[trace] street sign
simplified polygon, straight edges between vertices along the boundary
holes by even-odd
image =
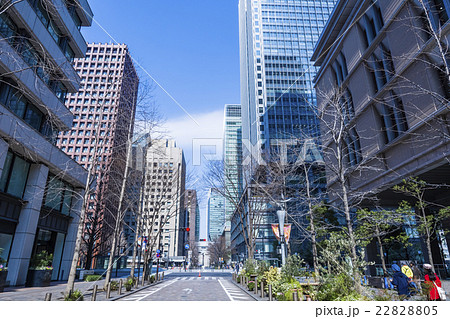
[[[162,250],[158,249],[157,248],[156,253],[160,254],[162,252],[160,251]]]
[[[160,258],[160,253],[157,253],[156,256],[158,258]]]
[[[189,244],[186,244],[185,247],[185,249],[189,249],[190,245],[189,247]]]

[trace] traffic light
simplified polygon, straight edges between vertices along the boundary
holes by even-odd
[[[188,227],[184,229],[188,232],[190,231],[190,228]]]
[[[189,232],[190,230],[190,228],[188,227],[184,227],[180,228],[181,231],[185,231]]]

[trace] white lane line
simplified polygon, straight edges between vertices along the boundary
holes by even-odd
[[[232,297],[224,286],[221,280],[218,280],[219,284],[221,285],[223,289],[226,293],[227,295],[230,300],[230,301],[234,301],[233,297]]]
[[[176,282],[176,280],[173,280],[171,281],[167,284],[158,288],[159,289],[156,289],[137,299],[134,301],[139,301],[153,294],[162,289],[167,287]]]

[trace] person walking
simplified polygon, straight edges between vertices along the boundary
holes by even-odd
[[[400,268],[397,264],[392,264],[392,269],[394,272],[392,281],[392,285],[396,286],[397,291],[399,296],[401,300],[407,299],[410,297],[409,284],[409,278],[402,272]]]
[[[436,273],[433,272],[431,264],[424,264],[423,267],[425,271],[425,277],[424,275],[425,283],[429,289],[428,300],[431,301],[440,301],[441,299],[438,292],[437,287],[442,287],[441,281],[440,280]]]

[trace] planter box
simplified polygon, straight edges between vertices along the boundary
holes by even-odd
[[[28,287],[43,287],[50,286],[52,273],[53,270],[28,270],[27,278],[26,281],[25,286]]]
[[[6,280],[8,272],[9,271],[0,271],[0,292],[3,292],[4,290],[5,285],[6,287]]]

